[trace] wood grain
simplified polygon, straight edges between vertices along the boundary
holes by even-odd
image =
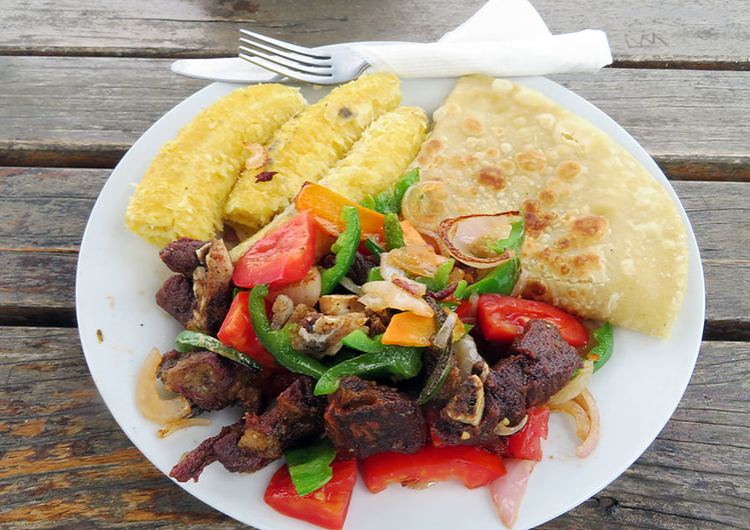
[[[0,472],[0,525],[8,530],[79,528],[195,530],[208,527],[224,530],[246,528],[191,497],[156,470],[132,445],[116,425],[101,400],[86,369],[75,329],[0,327],[0,382],[0,449],[4,466]],[[572,511],[539,528],[553,530],[589,528],[635,530],[662,528],[689,530],[745,528],[750,516],[750,421],[747,406],[750,396],[750,345],[737,343],[704,343],[692,381],[676,413],[654,443],[628,471],[599,494]]]
[[[87,167],[113,167],[134,141],[169,109],[208,83],[175,75],[169,72],[169,60],[139,59],[36,57],[0,57],[0,70],[7,75],[0,87],[0,119],[5,124],[0,130],[0,165]],[[553,76],[556,80],[595,104],[629,131],[657,161],[662,162],[673,178],[739,180],[750,180],[750,167],[745,116],[750,115],[750,72],[709,72],[703,71],[606,69],[595,75]]]
[[[456,2],[428,0],[384,0],[377,2],[362,0],[328,0],[325,5],[284,0],[270,2],[243,0],[216,2],[212,0],[168,0],[160,2],[133,0],[115,5],[103,0],[45,2],[41,0],[29,0],[20,4],[12,0],[0,0],[0,6],[5,14],[0,20],[0,52],[7,54],[146,56],[158,57],[235,55],[239,28],[246,27],[306,45],[314,45],[355,40],[400,40],[433,41],[463,22],[484,4],[484,0]],[[559,2],[555,0],[534,0],[534,4],[553,33],[575,32],[589,27],[607,31],[615,60],[622,65],[646,67],[748,69],[750,65],[745,45],[750,34],[750,12],[743,3],[724,0],[669,0],[636,4],[598,0]]]

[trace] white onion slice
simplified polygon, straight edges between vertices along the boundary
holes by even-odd
[[[601,427],[600,417],[597,405],[593,396],[586,388],[575,400],[588,414],[590,421],[590,426],[588,434],[581,445],[575,448],[576,455],[581,458],[585,458],[593,452],[597,445],[600,437]]]
[[[471,335],[467,334],[460,340],[454,344],[454,353],[459,371],[459,377],[461,381],[465,380],[471,375],[474,364],[484,360],[479,353],[475,342]]]
[[[450,195],[446,190],[442,181],[420,181],[408,188],[402,200],[401,214],[418,230],[423,229],[436,230],[441,219],[447,214],[445,206],[450,199]]]
[[[136,404],[143,417],[148,420],[162,425],[186,417],[191,411],[191,407],[187,399],[183,396],[179,395],[171,399],[161,399],[156,387],[156,376],[161,360],[161,356],[158,348],[153,348],[146,358],[142,366],[138,377],[136,391]]]
[[[446,257],[450,256],[450,252],[444,241],[440,237],[435,231],[425,228],[417,228],[417,230],[426,242],[439,254]]]
[[[432,343],[438,348],[443,349],[448,343],[448,341],[453,339],[455,326],[458,322],[458,316],[455,312],[450,312],[447,317],[444,323],[436,333]]]
[[[515,524],[519,511],[522,499],[527,487],[529,479],[536,463],[532,460],[512,459],[504,459],[503,462],[507,473],[493,481],[490,486],[491,496],[501,521],[508,529]]]
[[[361,286],[355,283],[352,279],[346,276],[341,279],[340,284],[346,289],[352,293],[357,295],[361,295],[362,291]]]
[[[465,264],[480,269],[493,268],[512,258],[514,254],[513,249],[506,249],[502,254],[498,254],[488,247],[486,241],[490,238],[495,241],[505,238],[510,234],[511,224],[521,219],[519,211],[510,211],[493,214],[477,214],[445,219],[440,222],[439,229],[439,235],[447,247],[452,257]],[[477,254],[482,251],[482,255]]]
[[[296,282],[272,289],[267,298],[268,301],[273,302],[278,295],[283,294],[287,296],[297,305],[304,304],[310,307],[314,307],[318,300],[321,294],[321,276],[317,267],[311,267],[305,277]]]
[[[180,418],[180,419],[169,421],[157,432],[157,437],[164,438],[180,430],[194,426],[206,426],[211,424],[210,420],[206,418]]]
[[[362,287],[363,294],[359,300],[364,305],[375,311],[381,311],[388,308],[400,309],[404,311],[408,310],[422,316],[434,316],[433,310],[425,300],[414,296],[403,289],[387,281],[374,281],[365,283]]]
[[[501,436],[509,436],[521,430],[527,424],[528,420],[528,414],[526,414],[523,419],[513,426],[506,425],[502,422],[498,423],[492,432]],[[508,422],[507,417],[504,421]]]
[[[583,440],[587,437],[590,430],[590,419],[588,413],[575,400],[571,400],[558,405],[551,405],[549,409],[553,412],[560,411],[572,416],[576,424],[576,436]]]
[[[585,390],[593,374],[593,361],[589,359],[583,361],[583,366],[578,372],[563,388],[550,398],[548,405],[559,405],[575,398]]]

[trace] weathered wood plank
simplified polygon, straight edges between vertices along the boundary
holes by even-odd
[[[84,363],[75,329],[33,328],[0,328],[0,354],[4,361],[0,366],[0,448],[4,465],[0,475],[0,524],[8,530],[33,529],[101,528],[137,530],[153,529],[157,525],[188,530],[210,527],[224,530],[246,528],[199,502],[161,475],[132,445],[115,423],[98,395]],[[637,530],[669,528],[683,530],[745,528],[750,516],[750,422],[746,407],[750,396],[750,347],[747,343],[704,342],[696,371],[678,410],[654,443],[626,473],[591,500],[540,528],[552,530],[616,529]]]
[[[0,86],[0,119],[4,125],[0,130],[0,165],[91,167],[112,167],[139,136],[168,110],[207,83],[174,75],[169,70],[169,60],[92,58],[0,57],[0,71],[4,71],[4,81]],[[750,180],[750,151],[748,147],[745,116],[750,115],[750,72],[709,72],[703,71],[606,69],[595,75],[555,76],[557,80],[601,108],[632,134],[657,161],[662,162],[673,178]]]
[[[152,56],[218,56],[235,54],[239,27],[248,27],[306,45],[317,45],[338,41],[365,40],[435,40],[465,20],[484,4],[484,0],[467,0],[463,2],[416,0],[397,2],[370,2],[363,0],[329,0],[322,9],[318,4],[283,0],[268,2],[242,0],[218,3],[210,0],[131,1],[114,6],[103,0],[90,0],[84,3],[66,0],[51,4],[42,0],[31,0],[21,3],[10,0],[1,0],[0,5],[5,15],[0,21],[0,51],[9,54]],[[670,66],[738,69],[750,67],[745,45],[750,34],[750,14],[743,3],[724,0],[674,0],[628,3],[593,0],[572,3],[553,0],[534,0],[534,4],[554,33],[574,32],[588,27],[607,30],[615,60],[624,65],[654,67]]]

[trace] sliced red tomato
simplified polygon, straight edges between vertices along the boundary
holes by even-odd
[[[458,306],[455,311],[462,322],[467,323],[474,324],[476,321],[476,313],[477,307],[472,304],[469,300],[465,299],[461,300]]]
[[[531,320],[538,319],[543,319],[557,326],[564,340],[574,347],[587,345],[588,339],[588,331],[575,317],[560,309],[546,303],[497,294],[484,294],[479,297],[478,308],[478,318],[481,330],[485,338],[489,340],[509,343],[521,334],[526,323]]]
[[[335,530],[339,530],[343,527],[346,517],[356,479],[356,459],[342,460],[336,459],[332,464],[333,476],[331,480],[321,488],[304,496],[298,494],[293,484],[286,465],[282,466],[273,476],[265,492],[264,499],[266,503],[280,513],[295,518],[303,520],[318,526]]]
[[[275,362],[273,355],[261,344],[253,329],[248,308],[249,291],[241,291],[234,298],[227,314],[217,335],[218,339],[223,343],[234,348],[256,360],[263,368],[275,370],[282,370],[283,368]]]
[[[405,454],[393,452],[382,452],[360,460],[360,472],[367,487],[373,494],[382,491],[391,483],[409,484],[426,483],[456,479],[464,483],[467,488],[475,488],[487,485],[506,472],[501,457],[474,446],[435,446],[427,444],[415,454]]]
[[[508,445],[504,456],[512,458],[538,461],[542,460],[541,439],[547,439],[548,431],[548,423],[550,412],[548,406],[544,406],[528,411],[528,419],[526,425],[518,432],[508,437]]]
[[[251,288],[257,285],[268,284],[272,286],[285,285],[303,279],[314,262],[316,250],[316,228],[312,217],[305,211],[299,213],[283,225],[258,241],[240,258],[235,267],[232,280],[239,287]]]

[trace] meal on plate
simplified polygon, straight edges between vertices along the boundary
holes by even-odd
[[[342,529],[358,472],[370,492],[377,493],[394,483],[419,489],[454,478],[470,489],[487,486],[503,523],[512,527],[532,468],[540,461],[550,412],[563,411],[575,418],[578,457],[587,457],[598,445],[600,425],[596,401],[586,385],[613,353],[613,325],[667,338],[677,317],[687,282],[686,229],[668,193],[623,149],[597,128],[535,91],[509,81],[477,76],[464,77],[436,112],[430,134],[423,110],[400,106],[399,82],[394,76],[374,74],[343,85],[309,107],[296,89],[267,84],[237,90],[204,110],[158,153],[127,208],[127,224],[133,231],[161,247],[160,259],[173,272],[156,295],[157,304],[185,326],[170,352],[150,351],[137,384],[137,404],[145,417],[162,425],[161,436],[201,421],[202,413],[236,406],[237,420],[177,459],[170,475],[180,482],[198,480],[205,467],[217,462],[231,472],[251,473],[283,460],[267,487],[264,501],[281,513],[327,528]],[[157,385],[174,394],[166,400]]]

